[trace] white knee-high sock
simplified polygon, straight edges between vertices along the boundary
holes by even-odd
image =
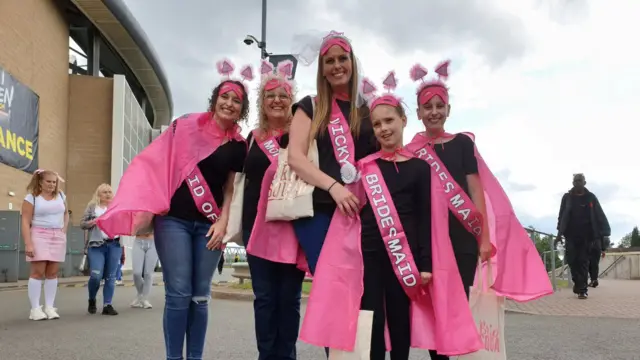
[[[44,282],[45,301],[46,307],[53,307],[56,295],[58,283],[58,279],[56,278],[54,279],[46,279]]]
[[[29,278],[28,283],[28,294],[30,301],[32,310],[33,309],[40,307],[40,300],[42,288],[42,280],[31,278]]]

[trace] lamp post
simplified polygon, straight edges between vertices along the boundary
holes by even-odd
[[[261,51],[261,59],[266,59],[270,54],[266,50],[266,33],[267,11],[267,0],[262,0],[262,13],[261,36],[261,40],[256,39],[253,35],[247,35],[244,40],[244,43],[249,46],[255,42]]]

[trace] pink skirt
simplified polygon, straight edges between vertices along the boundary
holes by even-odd
[[[64,262],[66,253],[66,234],[60,229],[56,229],[33,227],[31,229],[31,239],[34,249],[34,257],[26,257],[27,262],[43,261],[60,262]]]

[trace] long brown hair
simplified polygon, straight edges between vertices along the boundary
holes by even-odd
[[[61,179],[59,175],[55,172],[50,170],[37,170],[33,175],[31,179],[26,188],[27,192],[33,196],[34,198],[38,196],[42,193],[42,189],[41,182],[45,176],[50,175],[55,176],[57,180],[55,189],[53,193],[54,198],[56,198],[60,192],[60,185]]]
[[[316,104],[311,126],[310,141],[313,141],[318,133],[321,137],[326,133],[330,119],[332,105],[333,93],[331,86],[323,74],[324,64],[321,53],[318,59]],[[366,115],[368,109],[366,105],[362,106],[359,109],[357,105],[358,89],[358,81],[359,77],[357,63],[352,47],[351,51],[349,54],[352,64],[352,71],[351,78],[349,82],[349,95],[351,100],[350,107],[349,127],[353,136],[358,137],[362,118]]]

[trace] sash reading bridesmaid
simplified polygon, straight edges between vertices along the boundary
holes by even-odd
[[[235,67],[227,59],[217,64],[218,71],[225,79],[213,89],[207,112],[184,115],[172,122],[171,126],[133,160],[121,180],[116,196],[107,212],[98,219],[98,225],[110,236],[135,234],[147,226],[152,218],[157,252],[161,263],[165,285],[165,303],[163,325],[167,359],[183,359],[186,338],[186,359],[202,359],[207,326],[212,277],[221,255],[221,245],[227,226],[235,173],[242,170],[248,146],[240,134],[239,122],[247,119],[249,107],[247,86],[242,82],[230,79]],[[251,67],[247,66],[241,72],[244,81],[253,79]]]
[[[364,290],[360,309],[374,311],[371,341],[370,360],[384,360],[386,355],[385,338],[385,322],[388,327],[391,349],[390,360],[408,360],[411,342],[410,302],[422,295],[424,285],[430,281],[432,276],[431,241],[431,182],[429,165],[403,149],[403,131],[407,121],[404,109],[399,99],[390,93],[374,99],[371,103],[371,118],[375,136],[381,146],[381,150],[359,161],[358,165],[362,172],[362,182],[368,201],[360,213],[362,253],[364,268]],[[395,79],[393,71],[384,81],[388,89],[395,88]],[[366,79],[362,88],[366,94],[374,89]]]

